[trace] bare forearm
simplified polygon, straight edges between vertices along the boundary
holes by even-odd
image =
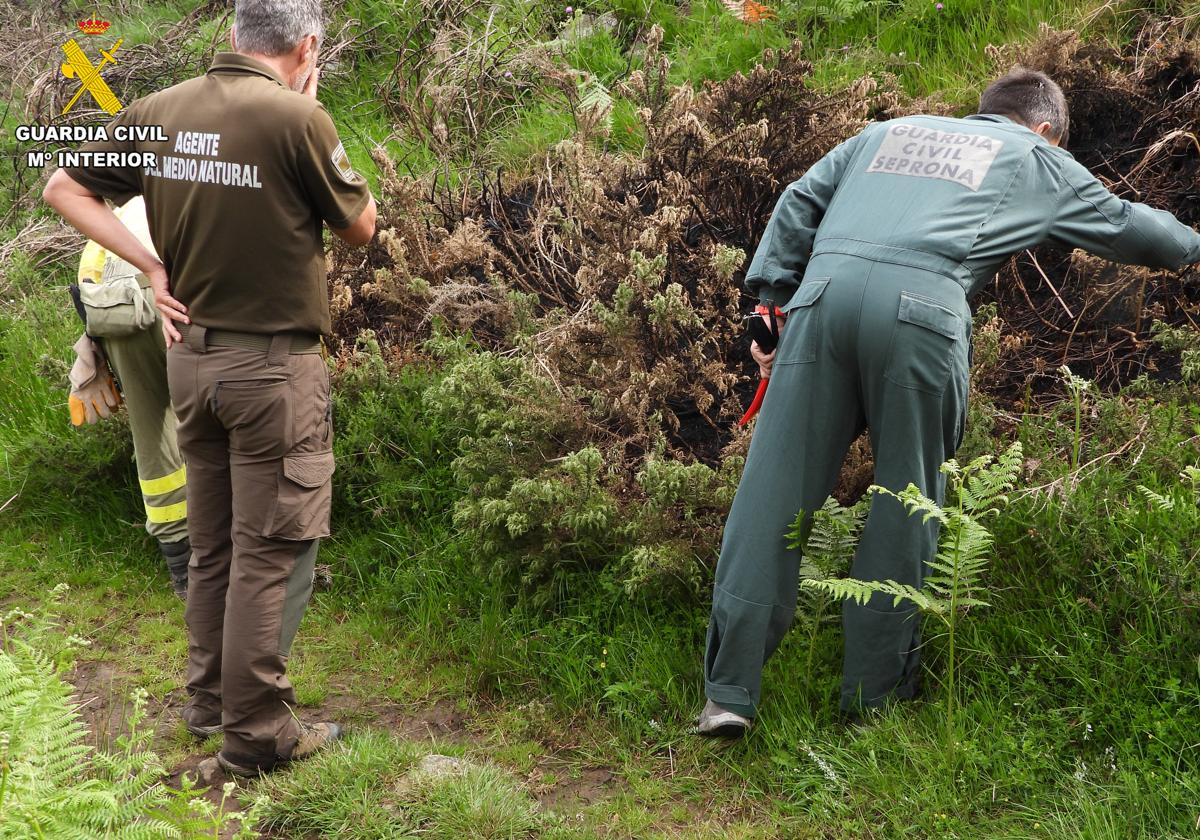
[[[115,215],[103,200],[72,179],[66,172],[59,170],[50,179],[43,192],[43,199],[64,217],[67,222],[111,253],[120,257],[147,275],[154,291],[155,305],[163,316],[162,327],[168,349],[182,337],[172,322],[191,323],[186,313],[188,308],[171,295],[169,278],[162,263]]]
[[[100,197],[93,194],[61,170],[51,177],[43,192],[43,198],[52,207],[72,226],[110,252],[117,255],[148,275],[162,265],[157,257],[138,240],[136,236],[125,227]]]

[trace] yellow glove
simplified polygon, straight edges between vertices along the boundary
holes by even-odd
[[[72,425],[80,426],[84,423],[92,424],[110,416],[121,403],[121,398],[111,374],[103,362],[99,349],[88,335],[83,335],[75,344],[76,359],[69,376],[71,387],[68,403]]]

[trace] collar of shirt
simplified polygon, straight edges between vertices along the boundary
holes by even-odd
[[[285,88],[289,87],[282,78],[277,71],[262,62],[242,54],[231,52],[221,52],[216,55],[208,73],[219,72],[245,73],[258,74],[274,81]]]
[[[1036,132],[1024,125],[1015,121],[1008,117],[998,114],[973,114],[964,119],[978,121],[991,122],[1018,129],[1033,134],[1037,141],[1049,145],[1048,141]]]

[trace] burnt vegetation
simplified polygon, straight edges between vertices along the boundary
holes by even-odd
[[[677,84],[657,26],[626,26],[610,14],[581,14],[551,26],[536,19],[499,27],[481,3],[427,3],[408,17],[409,31],[348,19],[330,33],[325,69],[333,92],[368,74],[371,99],[331,109],[345,117],[366,111],[385,128],[372,155],[379,177],[380,233],[366,249],[351,250],[332,240],[330,284],[343,417],[373,405],[372,423],[341,468],[356,510],[382,517],[405,496],[384,492],[372,451],[398,433],[379,391],[401,364],[416,361],[436,371],[416,419],[442,429],[453,456],[454,518],[483,564],[551,600],[568,590],[573,570],[605,573],[628,593],[702,592],[752,429],[736,426],[758,382],[741,319],[751,303],[741,290],[744,273],[780,192],[830,149],[874,120],[948,109],[942,102],[913,99],[884,71],[838,88],[818,88],[800,47],[765,51],[756,69],[699,85]],[[1062,399],[1061,365],[1112,392],[1141,377],[1170,381],[1188,376],[1186,335],[1174,332],[1166,342],[1160,324],[1194,331],[1200,311],[1197,273],[1150,272],[1048,247],[1014,256],[977,303],[990,306],[976,333],[972,446],[987,447],[995,422],[1011,426],[1019,413]],[[1069,148],[1121,196],[1173,211],[1188,224],[1196,223],[1200,59],[1171,22],[1158,19],[1120,50],[1047,29],[1031,47],[990,50],[997,74],[1018,63],[1049,71],[1066,89],[1074,117]],[[199,72],[222,42],[229,4],[211,2],[168,30],[157,52],[131,44],[115,78],[132,96]],[[57,8],[35,17],[37,37],[18,70],[26,119],[49,121],[73,89],[53,68],[66,12]],[[19,251],[34,266],[74,257],[80,239],[43,219],[32,219],[0,252],[0,261]],[[870,447],[865,437],[853,445],[836,494],[845,503],[857,498],[873,480]],[[612,44],[621,66],[607,73],[574,67],[570,51],[597,41]],[[10,187],[14,210],[36,192],[35,173],[23,172]],[[515,137],[535,154],[499,154],[496,144]],[[555,130],[538,136],[530,114],[557,118]],[[202,18],[216,23],[199,40],[186,33]],[[396,54],[381,70],[361,57]],[[102,119],[93,109],[71,114],[78,121]]]
[[[755,387],[740,319],[749,302],[740,290],[745,268],[781,189],[833,146],[872,121],[931,109],[929,103],[906,100],[892,80],[867,78],[838,93],[817,92],[809,83],[811,68],[796,51],[767,52],[759,69],[698,90],[669,84],[667,65],[651,32],[645,42],[645,70],[634,71],[615,92],[633,102],[645,149],[640,157],[613,151],[597,120],[584,121],[576,138],[558,144],[524,178],[489,172],[467,181],[402,176],[382,155],[385,230],[367,256],[334,251],[333,295],[343,342],[371,327],[395,355],[410,356],[439,321],[455,332],[468,331],[485,350],[529,352],[540,372],[585,406],[593,439],[617,446],[635,462],[653,448],[660,432],[673,456],[714,464],[745,442],[734,425]],[[1195,328],[1200,311],[1200,283],[1192,268],[1178,274],[1120,266],[1050,246],[1014,256],[978,302],[995,301],[1006,339],[981,387],[992,401],[1018,409],[1058,386],[1061,364],[1111,390],[1144,375],[1167,380],[1179,377],[1179,357],[1151,339],[1154,321]],[[1084,43],[1074,33],[1046,30],[1032,47],[991,51],[998,71],[1017,63],[1048,71],[1064,86],[1073,110],[1070,150],[1121,196],[1170,210],[1191,225],[1200,222],[1197,181],[1200,59],[1185,41],[1173,39],[1168,21],[1150,24],[1124,51]]]

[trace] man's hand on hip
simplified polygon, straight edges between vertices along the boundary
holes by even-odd
[[[154,298],[155,304],[162,317],[162,327],[167,349],[171,348],[175,342],[181,341],[182,337],[174,325],[174,320],[186,324],[191,320],[186,316],[187,308],[171,295],[168,277],[164,266],[160,263],[158,267],[147,274],[154,292]]]

